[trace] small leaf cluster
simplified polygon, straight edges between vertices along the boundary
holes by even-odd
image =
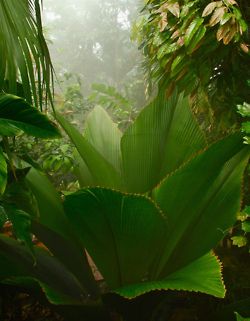
[[[249,250],[250,253],[250,245],[249,241],[250,231],[250,219],[249,221],[250,215],[250,206],[246,206],[243,211],[239,213],[238,218],[240,225],[238,230],[237,235],[232,236],[231,239],[233,241],[233,245],[240,247],[248,246]]]
[[[242,105],[238,105],[237,108],[238,108],[238,112],[242,117],[247,118],[249,119],[250,115],[250,104],[249,104],[245,102]],[[242,132],[247,135],[245,136],[244,137],[244,143],[246,144],[250,144],[250,136],[249,138],[250,130],[250,121],[246,121],[242,123]]]
[[[135,103],[132,99],[128,98],[129,94],[119,92],[115,87],[102,84],[92,84],[92,92],[88,98],[88,99],[94,106],[99,105],[105,108],[112,116],[114,120],[118,123],[118,127],[123,130],[127,128],[129,124],[131,124],[135,118],[139,111],[134,107]]]
[[[149,77],[153,77],[156,81],[167,88],[169,95],[176,86],[187,93],[194,93],[200,87],[205,88],[213,96],[215,91],[219,98],[222,94],[224,100],[232,97],[239,100],[244,96],[245,102],[249,100],[249,92],[246,88],[249,77],[249,29],[250,13],[247,4],[243,1],[227,0],[223,1],[171,0],[156,0],[147,2],[144,10],[145,14],[135,27],[140,47],[146,57],[146,67],[149,72]]]

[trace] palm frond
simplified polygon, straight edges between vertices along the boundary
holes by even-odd
[[[47,45],[42,32],[42,25],[40,8],[41,2],[37,0],[4,0],[0,2],[0,90],[10,93],[23,96],[29,103],[33,104],[37,107],[43,108],[43,104],[47,105],[48,101],[52,103],[53,69]]]

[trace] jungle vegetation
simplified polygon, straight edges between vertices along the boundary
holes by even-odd
[[[1,0],[0,5],[0,69],[0,247],[1,317],[5,320],[61,320],[156,321],[161,320],[238,321],[250,319],[249,238],[250,228],[249,165],[250,63],[249,38],[250,8],[247,1],[151,0],[136,4],[129,0],[90,1],[81,11],[81,1],[65,1],[63,6],[51,1],[27,0]],[[43,28],[42,19],[43,5],[46,9],[47,16],[58,29]],[[19,315],[10,300],[13,292],[20,308]],[[32,302],[29,309],[20,300],[23,294]],[[129,40],[130,35],[139,43],[141,54]],[[53,68],[51,55],[58,58]]]

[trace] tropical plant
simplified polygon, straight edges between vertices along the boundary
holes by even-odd
[[[211,1],[207,0],[202,1],[192,0],[183,1],[175,0],[148,0],[145,5],[142,17],[134,27],[134,37],[138,39],[145,58],[145,67],[149,76],[149,82],[155,82],[165,88],[169,95],[176,86],[187,93],[191,93],[196,98],[193,102],[194,106],[200,109],[206,107],[207,112],[212,118],[209,125],[221,132],[227,131],[239,121],[235,111],[235,105],[250,101],[249,90],[250,69],[249,48],[249,31],[250,17],[249,4],[244,0]],[[202,99],[203,104],[199,103]]]
[[[238,219],[239,223],[240,224],[236,225],[234,234],[231,238],[232,242],[233,240],[233,245],[240,247],[248,246],[247,247],[249,250],[249,243],[248,238],[250,231],[250,224],[249,220],[250,214],[250,207],[248,206],[246,206],[238,215]]]
[[[18,1],[12,0],[8,1],[1,1],[0,6],[0,46],[1,50],[0,67],[0,90],[5,92],[23,97],[31,104],[42,109],[44,104],[49,101],[52,102],[51,84],[53,80],[52,73],[52,66],[47,46],[42,32],[42,28],[40,10],[40,0],[22,0]]]
[[[56,138],[60,137],[60,132],[53,122],[50,121],[46,116],[30,105],[23,99],[9,94],[2,94],[0,97],[0,136],[1,140],[0,157],[0,192],[1,214],[5,213],[6,206],[13,217],[15,214],[13,208],[14,202],[13,197],[10,205],[10,198],[6,203],[7,198],[6,188],[8,183],[19,180],[19,169],[17,165],[18,161],[15,154],[13,155],[9,147],[9,137],[13,137],[23,133],[39,138]],[[16,232],[19,233],[17,225],[16,228]]]
[[[35,247],[31,255],[29,250],[16,241],[5,236],[0,236],[0,254],[2,259],[1,280],[6,283],[29,283],[35,281],[39,283],[50,301],[57,304],[100,304],[100,290],[94,280],[84,249],[86,249],[107,283],[107,290],[128,298],[132,298],[154,290],[164,289],[198,291],[224,298],[225,290],[221,277],[220,264],[214,255],[210,252],[234,222],[240,205],[241,181],[244,169],[248,160],[249,148],[241,144],[241,135],[237,133],[207,147],[204,137],[193,117],[186,98],[175,95],[166,101],[164,96],[161,92],[154,101],[144,109],[134,123],[122,135],[103,109],[97,107],[88,118],[84,137],[57,112],[57,118],[74,143],[81,157],[81,174],[79,180],[83,187],[89,184],[93,186],[66,196],[63,207],[59,196],[47,178],[33,168],[25,176],[25,181],[36,200],[38,215],[27,212],[31,221],[31,230],[50,251]],[[100,127],[93,127],[101,118]]]
[[[158,97],[144,109],[133,124],[122,134],[103,109],[98,107],[88,116],[84,137],[57,112],[56,116],[78,150],[79,170],[79,182],[84,187],[91,186],[65,197],[64,206],[53,186],[45,176],[36,170],[22,170],[23,179],[13,183],[5,192],[1,209],[3,223],[7,218],[13,222],[14,232],[18,231],[17,238],[27,245],[0,234],[0,255],[2,259],[0,274],[2,282],[10,284],[39,284],[51,302],[57,304],[95,305],[100,307],[100,290],[95,281],[84,249],[86,249],[107,283],[107,290],[128,298],[133,298],[151,291],[162,289],[197,291],[220,297],[224,297],[225,291],[221,276],[220,263],[210,251],[224,235],[225,231],[233,224],[240,205],[241,178],[248,159],[249,149],[241,144],[241,135],[234,134],[207,148],[204,137],[189,108],[188,99],[176,94],[166,101],[164,94],[160,93]],[[46,249],[32,246],[30,231],[45,245]],[[20,128],[30,134],[34,134],[27,124],[21,123]],[[11,203],[14,190],[15,204]]]

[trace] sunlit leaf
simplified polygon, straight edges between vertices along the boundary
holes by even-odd
[[[210,15],[214,10],[217,6],[217,1],[212,1],[214,2],[210,2],[205,8],[202,14],[202,18],[203,17]]]
[[[184,40],[185,46],[187,46],[191,43],[190,42],[198,30],[201,25],[203,24],[204,20],[203,18],[196,18],[195,20],[191,22],[191,23],[187,29],[186,34],[185,32]]]

